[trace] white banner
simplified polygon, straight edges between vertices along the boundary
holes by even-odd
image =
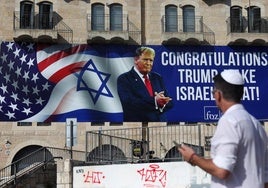
[[[73,168],[73,188],[210,188],[211,176],[199,168],[197,167],[193,167],[185,162],[168,162],[166,163],[152,163],[130,164],[99,165],[97,166],[82,166]]]

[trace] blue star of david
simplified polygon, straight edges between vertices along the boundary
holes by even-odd
[[[113,96],[107,85],[106,85],[111,75],[103,72],[99,71],[92,60],[90,59],[82,69],[78,75],[76,75],[78,79],[77,84],[77,91],[83,90],[87,90],[89,93],[95,105],[98,100],[98,99],[101,95],[109,97],[113,97]],[[83,77],[91,76],[97,77],[98,80],[85,80],[85,78]],[[97,81],[98,83],[100,80],[100,85],[95,86],[98,88],[94,88],[94,85]]]

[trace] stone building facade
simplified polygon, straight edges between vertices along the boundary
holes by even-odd
[[[232,45],[242,45],[246,46],[255,45],[267,47],[268,43],[268,0],[262,0],[168,0],[53,0],[0,0],[0,41],[42,42],[49,43],[94,44],[120,44],[153,45],[169,44],[174,45],[217,45],[221,46]],[[60,148],[66,148],[66,124],[53,122],[48,124],[36,122],[25,123],[17,122],[0,122],[0,169],[12,163],[21,155],[26,155],[29,150],[24,150],[29,146],[46,146]],[[117,129],[118,125],[114,126],[107,122],[100,126],[89,123],[78,123],[78,140],[74,150],[85,150],[85,132],[90,130],[107,129]],[[119,128],[141,127],[143,123],[122,123]],[[167,125],[163,124],[148,123],[152,126],[157,125]]]
[[[108,43],[131,44],[148,44],[152,45],[169,44],[183,45],[187,44],[227,45],[233,44],[246,45],[267,45],[267,19],[268,15],[267,10],[268,2],[264,0],[257,1],[241,0],[234,0],[230,1],[220,0],[215,1],[211,0],[191,1],[187,0],[170,0],[166,1],[156,0],[122,0],[114,1],[108,0],[104,1],[90,0],[64,0],[60,1],[54,0],[47,1],[37,0],[21,1],[23,0],[12,0],[14,1],[2,0],[0,9],[1,15],[1,27],[0,40],[7,41],[27,41],[61,43],[75,43],[79,44],[88,43]],[[99,14],[103,16],[95,16]],[[96,19],[92,17],[99,17]]]

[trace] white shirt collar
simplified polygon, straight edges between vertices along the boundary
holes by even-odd
[[[225,112],[225,115],[227,113],[231,113],[233,110],[242,109],[244,108],[242,104],[240,103],[236,104],[235,104],[228,108]]]
[[[144,80],[143,75],[143,73],[142,75],[134,65],[134,69],[135,71],[139,76],[142,80]]]

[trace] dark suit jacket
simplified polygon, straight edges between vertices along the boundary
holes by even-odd
[[[166,116],[164,112],[173,107],[172,100],[168,103],[162,113],[158,108],[156,110],[154,97],[150,96],[143,81],[135,71],[133,67],[129,72],[124,73],[118,77],[117,84],[118,93],[122,104],[124,121],[133,122],[154,122],[167,121]],[[152,84],[153,92],[159,92],[164,91],[164,96],[169,96],[163,82],[163,80],[160,74],[153,72],[149,72],[149,78]]]

